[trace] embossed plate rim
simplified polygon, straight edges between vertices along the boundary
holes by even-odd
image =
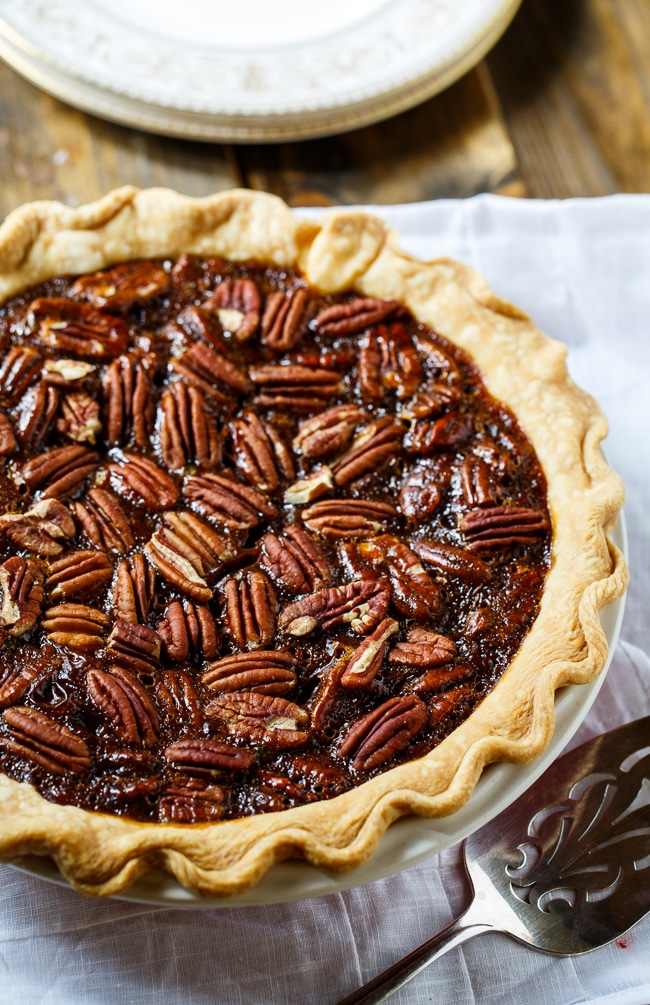
[[[71,70],[75,60],[62,62],[42,52],[33,41],[17,32],[2,15],[12,4],[0,0],[0,57],[30,81],[60,99],[85,111],[122,124],[158,133],[205,141],[266,142],[313,138],[358,128],[400,113],[437,94],[471,69],[497,41],[518,9],[522,0],[479,0],[487,10],[479,29],[471,33],[437,60],[422,60],[381,85],[377,81],[371,86],[360,81],[356,89],[349,87],[336,97],[325,93],[315,102],[295,105],[295,97],[281,107],[277,102],[257,107],[239,107],[229,98],[215,97],[202,104],[161,100],[128,87],[107,87],[83,74]],[[234,93],[235,102],[242,99]]]
[[[626,593],[600,612],[600,620],[608,642],[608,657],[602,672],[591,683],[567,686],[556,692],[555,709],[556,723],[552,741],[540,757],[528,764],[493,763],[484,770],[469,801],[458,811],[445,818],[429,819],[413,816],[402,817],[392,824],[384,834],[376,852],[367,862],[350,872],[341,874],[320,869],[305,861],[285,861],[276,865],[253,887],[242,894],[223,898],[202,896],[192,893],[167,874],[151,873],[136,881],[128,890],[116,895],[112,899],[177,908],[207,908],[257,906],[295,901],[337,893],[387,877],[415,865],[457,843],[492,820],[531,786],[562,752],[584,721],[600,690],[611,665],[623,618]],[[27,856],[10,864],[16,869],[58,885],[71,888],[50,858]],[[610,539],[628,560],[628,543],[624,511],[621,512]]]

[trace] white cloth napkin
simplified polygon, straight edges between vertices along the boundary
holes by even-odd
[[[31,1005],[331,1005],[449,923],[469,898],[459,864],[460,849],[456,847],[396,875],[340,894],[276,906],[177,910],[123,902],[92,900],[5,866],[0,866],[0,1002]],[[608,458],[627,484],[626,514],[632,579],[621,636],[607,680],[573,743],[650,711],[650,530],[646,516],[650,502],[650,195],[541,203],[482,196],[470,200],[374,208],[401,231],[403,248],[425,259],[450,254],[481,270],[496,291],[521,306],[551,335],[568,343],[569,365],[576,382],[593,393],[609,416],[611,431],[606,447]],[[392,1002],[413,1005],[574,1005],[647,1005],[650,1000],[650,917],[616,943],[574,960],[552,958],[521,947],[501,935],[485,934],[452,951],[394,995]],[[639,882],[650,883],[650,869],[639,874]]]

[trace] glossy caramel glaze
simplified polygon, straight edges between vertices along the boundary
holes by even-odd
[[[543,472],[514,416],[490,396],[470,358],[394,304],[309,290],[297,272],[183,256],[176,261],[113,270],[92,279],[59,278],[12,299],[0,311],[0,443],[6,456],[0,487],[1,515],[31,514],[38,541],[0,516],[0,563],[4,563],[0,705],[0,760],[4,773],[33,785],[49,800],[146,820],[197,822],[278,810],[339,794],[383,770],[427,753],[468,716],[510,664],[536,615],[550,558],[551,535]],[[218,533],[202,566],[173,563],[179,544],[167,514],[198,517],[198,538]],[[31,598],[37,612],[25,630],[16,614],[15,580],[27,570],[37,586]],[[42,520],[66,517],[38,506],[51,498],[64,507],[75,527],[52,537]],[[41,478],[43,456],[79,445],[66,470]],[[278,554],[297,549],[307,578],[301,585]],[[191,637],[186,654],[173,631],[182,619]],[[97,490],[108,492],[109,508],[97,524]],[[341,520],[332,522],[330,501],[342,503]],[[85,305],[84,316],[68,311],[68,303]],[[289,653],[279,662],[257,654]],[[233,498],[254,514],[244,519]],[[305,547],[319,556],[305,565]]]

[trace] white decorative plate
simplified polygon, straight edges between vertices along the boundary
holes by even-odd
[[[481,776],[469,801],[456,813],[444,818],[428,819],[412,816],[400,818],[390,826],[382,838],[375,854],[359,868],[343,874],[324,871],[304,861],[287,861],[274,866],[257,885],[240,895],[224,898],[202,897],[185,889],[171,875],[159,873],[148,874],[114,899],[176,907],[208,908],[258,905],[287,902],[330,894],[368,883],[400,871],[452,846],[492,820],[533,784],[561,753],[585,719],[603,683],[614,653],[624,613],[625,595],[601,611],[601,623],[608,642],[609,654],[607,664],[596,680],[588,684],[567,686],[556,693],[555,710],[556,723],[553,738],[542,756],[529,764],[496,763],[488,766]],[[29,855],[13,865],[26,872],[61,885],[68,885],[51,859]],[[612,535],[614,543],[627,558],[627,539],[624,518],[622,513]]]
[[[0,56],[28,79],[68,103],[106,118],[152,131],[195,139],[245,142],[274,141],[321,136],[366,125],[410,108],[448,86],[477,63],[504,31],[522,0],[328,0],[327,4],[305,3],[300,0],[247,0],[246,4],[223,0],[53,0],[0,0]]]

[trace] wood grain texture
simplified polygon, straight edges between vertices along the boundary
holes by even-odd
[[[76,204],[98,197],[119,184],[165,185],[195,196],[239,185],[272,191],[294,205],[381,204],[466,196],[485,191],[546,198],[650,191],[650,2],[644,0],[525,0],[512,24],[483,63],[443,93],[404,114],[366,128],[324,139],[283,144],[227,146],[159,137],[99,120],[52,99],[0,62],[0,218],[23,202],[45,198]]]
[[[411,202],[444,197],[463,197],[481,191],[496,191],[520,182],[514,149],[502,121],[497,99],[485,67],[478,67],[443,93],[408,112],[367,128],[323,139],[279,145],[240,147],[238,156],[249,187],[271,191],[281,196],[291,205],[311,205]]]
[[[193,196],[200,196],[243,184],[232,148],[216,144],[203,144],[157,136],[104,121],[67,106],[37,89],[0,61],[0,218],[22,203],[36,199],[57,199],[73,206],[97,198],[112,188],[126,184],[141,186],[168,186]]]
[[[533,197],[599,196],[617,192],[650,192],[650,4],[645,0],[525,0],[509,30],[486,60],[499,95],[508,131],[517,153],[521,172]]]

